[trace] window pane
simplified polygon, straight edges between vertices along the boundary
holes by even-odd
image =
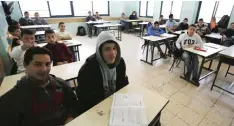
[[[74,15],[77,16],[87,16],[88,15],[88,11],[91,11],[92,13],[92,2],[90,1],[73,1]]]
[[[162,13],[160,14],[165,15],[163,16],[167,18],[165,19],[168,19],[171,11],[171,3],[173,2],[169,1],[163,1],[162,8]]]
[[[34,13],[37,12],[38,12],[41,17],[50,17],[49,12],[47,1],[19,1],[19,2],[21,9],[22,13],[25,13],[23,12],[28,11],[30,15],[30,17],[34,17]]]
[[[148,6],[147,10],[148,8],[147,12],[147,16],[153,16],[154,12],[154,1],[148,1]]]
[[[228,15],[230,16],[234,3],[234,1],[232,0],[228,1],[219,1],[218,7],[217,10],[215,17],[216,17],[216,22],[217,22],[223,17],[221,16]]]
[[[182,2],[184,1],[173,1],[172,10],[173,17],[176,19],[180,19],[181,10],[182,6]]]
[[[99,12],[99,14],[107,14],[105,15],[109,14],[108,11],[109,7],[108,6],[108,1],[93,1],[93,11],[95,12]]]
[[[146,7],[147,1],[141,1],[140,4],[141,4],[140,7],[140,16],[146,16]]]
[[[68,15],[72,15],[70,3],[70,1],[49,1],[51,16],[55,16]]]
[[[204,22],[209,23],[210,23],[212,16],[215,5],[215,1],[202,1],[202,2],[199,15],[199,19],[202,18],[203,18]]]

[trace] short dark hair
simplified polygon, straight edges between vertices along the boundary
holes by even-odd
[[[188,18],[184,18],[184,20],[188,21]]]
[[[47,34],[51,34],[54,33],[55,34],[54,30],[50,29],[47,29],[45,32],[45,37]]]
[[[59,22],[58,28],[59,27],[60,27],[61,24],[66,24],[63,22]]]
[[[156,21],[155,20],[154,25],[157,24],[159,25],[159,23],[160,22]]]
[[[14,20],[12,20],[9,25],[14,25],[15,26],[19,24],[20,23]]]
[[[198,20],[203,22],[203,19],[201,18]]]
[[[21,31],[21,37],[26,34],[29,35],[34,35],[35,33],[35,32],[29,29],[25,29]]]
[[[160,15],[160,17],[163,17],[163,15]]]
[[[171,14],[170,13],[169,18],[173,18],[173,14]]]
[[[35,12],[35,14],[40,14],[37,12]]]
[[[24,14],[29,13],[28,11],[25,11]]]
[[[234,22],[232,22],[231,25],[234,24]]]
[[[28,51],[25,52],[24,59],[24,63],[26,66],[30,64],[30,63],[33,59],[33,56],[39,54],[46,54],[50,56],[51,62],[52,60],[52,56],[50,51],[43,47],[37,47],[39,46],[35,47],[32,47],[26,50]]]
[[[19,27],[14,25],[10,25],[9,27],[8,25],[8,32],[11,33],[18,29],[21,29]]]
[[[191,24],[190,27],[196,27],[194,28],[198,27],[194,24]]]

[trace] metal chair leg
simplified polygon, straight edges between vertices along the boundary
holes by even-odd
[[[229,65],[226,73],[225,76],[226,77],[229,71],[230,67],[230,65]]]

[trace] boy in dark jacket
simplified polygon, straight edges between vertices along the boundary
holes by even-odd
[[[119,90],[128,84],[128,79],[126,73],[126,68],[125,63],[123,59],[121,56],[120,48],[115,37],[108,32],[101,32],[98,37],[96,49],[96,53],[92,55],[87,59],[85,63],[81,68],[78,74],[78,82],[79,84],[76,90],[77,95],[79,100],[79,114],[81,114],[97,104],[103,100]]]
[[[0,102],[0,122],[2,126],[58,126],[63,125],[67,123],[76,117],[77,113],[77,101],[75,95],[65,81],[52,75],[49,75],[52,60],[51,53],[47,49],[39,47],[32,47],[26,51],[24,59],[24,66],[26,70],[27,75],[21,78],[17,83],[15,87],[1,97]]]
[[[189,27],[188,23],[188,19],[186,17],[183,21],[183,22],[180,23],[176,29],[177,30],[187,30]]]
[[[91,11],[88,11],[88,15],[89,14],[86,18],[86,22],[93,21],[97,20],[91,15]]]
[[[24,14],[25,17],[23,19],[23,17],[19,19],[19,22],[21,26],[23,26],[34,25],[34,24],[33,20],[29,17],[29,12],[25,11]]]
[[[138,19],[136,11],[133,11],[131,15],[129,16],[129,20],[137,20]]]
[[[234,40],[234,22],[232,23],[231,24],[231,28],[229,28],[220,34],[223,35],[224,35],[225,38]]]
[[[197,34],[201,37],[204,38],[206,34],[210,34],[211,32],[209,28],[208,29],[208,25],[203,22],[203,19],[199,19],[196,30]]]
[[[58,43],[56,40],[56,36],[54,31],[50,29],[49,29],[45,31],[46,41],[49,43],[44,47],[46,48],[50,51],[51,51],[53,59],[53,64],[54,66],[59,65],[65,64],[69,63],[73,61],[73,57],[71,52],[64,43]]]

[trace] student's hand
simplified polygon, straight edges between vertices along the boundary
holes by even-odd
[[[58,62],[57,65],[63,65],[65,63],[61,62]]]
[[[68,117],[65,122],[65,124],[66,124],[73,120],[75,118],[71,117]]]
[[[64,61],[63,64],[68,64],[68,62],[66,61]]]
[[[8,38],[13,39],[19,39],[19,37],[15,36],[11,36]]]
[[[21,47],[22,50],[26,50],[32,47],[33,45],[29,43],[24,43]]]

